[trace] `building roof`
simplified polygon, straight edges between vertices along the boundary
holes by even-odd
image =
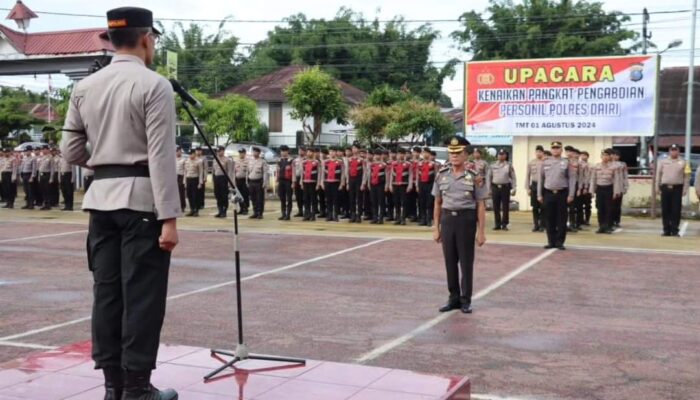
[[[309,67],[305,66],[293,65],[295,66],[288,66],[269,74],[246,82],[240,85],[225,90],[217,94],[216,97],[221,97],[228,94],[236,94],[244,96],[256,101],[281,102],[285,101],[284,89],[292,83],[296,75]],[[335,81],[340,87],[347,102],[354,105],[360,104],[367,97],[367,93],[359,89],[340,80]]]
[[[47,55],[64,55],[94,53],[105,52],[114,52],[113,47],[104,34],[107,31],[103,28],[82,29],[74,30],[33,33],[22,33],[11,29],[0,24],[0,37],[4,36],[9,42],[18,52],[28,56]]]
[[[49,121],[49,115],[51,121],[56,121],[61,118],[55,106],[51,107],[50,114],[48,104],[42,103],[29,103],[21,106],[20,110],[24,111],[31,115],[33,118],[44,121]]]
[[[15,5],[11,10],[6,18],[6,19],[19,20],[35,18],[39,18],[33,11],[23,4],[21,0],[18,0]]]
[[[658,129],[660,135],[684,135],[686,123],[687,93],[688,67],[672,67],[663,69],[660,74],[659,111]],[[692,135],[700,135],[700,67],[695,67],[694,72],[694,80],[695,78],[692,124]]]

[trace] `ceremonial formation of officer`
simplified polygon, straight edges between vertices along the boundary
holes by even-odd
[[[160,34],[153,26],[152,13],[147,9],[127,7],[107,11],[109,37],[116,51],[109,65],[78,82],[73,89],[64,126],[61,146],[66,162],[94,170],[94,179],[83,199],[82,209],[90,211],[88,238],[88,265],[94,276],[94,298],[92,320],[92,356],[96,367],[104,372],[106,399],[137,400],[172,400],[178,398],[177,392],[170,390],[159,391],[150,382],[151,372],[155,367],[165,310],[171,252],[178,242],[176,219],[183,214],[178,187],[175,135],[176,112],[172,86],[165,78],[148,68],[154,59],[156,43]],[[31,177],[37,167],[26,166],[27,176]],[[202,205],[195,201],[191,206],[196,209]]]
[[[682,204],[682,197],[687,194],[689,183],[689,174],[686,174],[686,161],[679,156],[680,148],[674,144],[669,148],[669,157],[659,161],[656,173],[656,180],[658,192],[660,192],[662,216],[663,236],[679,236],[679,228],[681,216]],[[696,178],[696,189],[698,184]]]
[[[504,150],[498,151],[498,160],[489,166],[487,174],[487,187],[491,190],[492,205],[494,213],[494,219],[495,223],[494,230],[508,230],[509,220],[510,201],[511,197],[516,194],[516,178],[515,171],[512,165],[508,160],[508,153]]]

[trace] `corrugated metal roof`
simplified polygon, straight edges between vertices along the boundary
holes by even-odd
[[[23,4],[21,0],[18,0],[15,5],[11,10],[6,18],[6,19],[17,20],[35,18],[39,17],[25,5]]]
[[[98,28],[49,32],[32,33],[26,34],[15,31],[0,24],[0,31],[19,52],[28,56],[45,55],[63,55],[93,53],[106,51],[113,53],[114,49],[110,42],[104,38],[105,28]]]

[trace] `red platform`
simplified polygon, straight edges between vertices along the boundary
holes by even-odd
[[[208,383],[204,383],[202,377],[221,364],[219,360],[210,356],[210,350],[192,347],[162,345],[159,354],[159,365],[153,376],[153,383],[159,387],[171,387],[179,391],[181,400],[222,400],[226,399],[253,400],[428,400],[448,399],[461,400],[470,399],[470,383],[466,377],[449,377],[421,374],[408,371],[358,365],[316,361],[308,361],[307,366],[293,366],[250,360],[239,363],[236,369]],[[39,400],[92,400],[101,399],[103,395],[101,372],[94,370],[90,355],[90,342],[73,345],[13,361],[0,366],[0,400],[34,399]]]

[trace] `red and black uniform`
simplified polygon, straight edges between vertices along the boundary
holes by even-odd
[[[371,213],[373,223],[383,223],[384,217],[386,193],[388,190],[386,175],[389,168],[387,164],[381,161],[369,163],[366,184],[370,189]]]
[[[322,177],[322,166],[321,161],[314,159],[303,160],[302,166],[301,179],[303,185],[304,207],[304,221],[315,221],[315,217],[318,210],[317,189],[319,187]]]
[[[419,218],[421,227],[425,225],[430,226],[432,222],[434,203],[434,198],[431,193],[434,185],[438,164],[433,161],[422,160],[418,162],[416,169],[416,178],[418,191],[419,207]]]
[[[326,195],[327,221],[338,221],[339,205],[338,196],[339,188],[344,182],[344,164],[342,160],[336,159],[329,159],[324,161],[323,178]]]
[[[413,185],[412,163],[408,161],[396,161],[391,165],[389,184],[392,190],[394,207],[396,218],[396,224],[406,225],[405,224],[407,213],[406,207],[407,203],[407,192]]]
[[[363,184],[363,180],[365,173],[365,160],[358,156],[353,156],[348,159],[347,164],[348,193],[349,199],[349,204],[350,222],[355,222],[360,223],[361,221],[363,206],[363,200],[361,188]]]
[[[294,161],[288,158],[281,158],[278,164],[278,194],[281,204],[282,220],[288,220],[291,218],[291,214],[293,203],[293,192],[292,185],[294,177],[294,170],[293,165]]]

